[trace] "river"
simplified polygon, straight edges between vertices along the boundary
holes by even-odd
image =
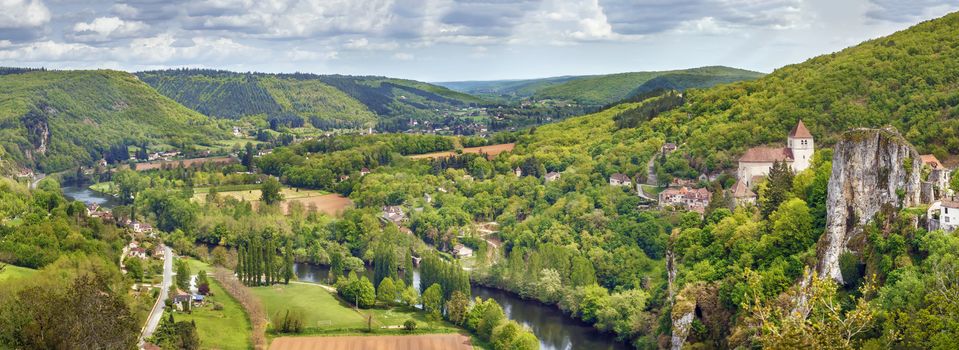
[[[109,209],[119,204],[116,198],[109,195],[94,191],[86,187],[66,186],[61,188],[64,195],[69,199],[79,201],[86,204],[91,203],[95,203],[107,209]]]
[[[473,297],[492,298],[501,305],[508,318],[516,321],[530,328],[540,341],[541,350],[571,350],[575,349],[618,350],[630,349],[626,344],[616,341],[613,335],[598,332],[591,326],[567,316],[554,306],[546,305],[535,301],[525,300],[511,293],[483,286],[473,285],[471,289]],[[329,268],[325,266],[320,266],[303,263],[297,263],[293,268],[299,280],[304,282],[325,283]],[[419,275],[418,270],[414,270],[413,285],[419,287]],[[367,276],[372,277],[372,271],[367,269]]]

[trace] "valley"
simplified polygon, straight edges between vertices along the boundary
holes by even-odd
[[[246,56],[230,72],[209,64],[145,64],[132,71],[0,67],[0,349],[482,349],[486,350],[647,349],[950,349],[959,334],[959,11],[764,73],[719,65],[608,74],[550,75],[546,78],[428,82],[387,76],[328,74],[343,54],[360,68],[371,59],[386,71],[415,72],[421,64],[435,65],[437,76],[482,77],[482,72],[448,73],[448,60],[437,60],[446,44],[461,45],[457,71],[488,58],[484,49],[461,50],[472,41],[464,15],[505,5],[497,3],[448,14],[427,29],[456,35],[433,41],[392,44],[355,37],[362,29],[331,26],[322,32],[350,44],[321,59],[324,69],[292,70],[288,62],[260,72],[239,70],[263,64]],[[116,40],[146,45],[136,34],[152,20],[139,16],[143,23],[118,25],[115,39],[82,22],[68,38],[78,46],[111,45]],[[649,36],[590,38],[579,30],[536,50],[560,50],[579,45],[651,44]],[[215,20],[220,7],[204,3],[183,7],[193,25],[223,34],[241,30]],[[291,28],[248,32],[237,41],[273,48],[288,44],[347,45],[279,37]],[[764,20],[714,29],[707,39],[721,41]],[[172,50],[166,54],[194,63],[219,57]],[[535,62],[508,71],[521,72],[565,58],[537,54]],[[662,36],[685,35],[695,28],[684,20]],[[174,42],[179,48],[206,42],[187,39],[192,27]],[[719,13],[697,26],[730,24]],[[22,44],[0,38],[0,54]],[[703,46],[680,51],[687,56],[703,55]],[[813,28],[781,26],[779,35]],[[121,17],[133,10],[117,5],[109,10]],[[238,49],[245,46],[224,38],[215,43]],[[511,48],[534,46],[512,36]],[[494,36],[478,41],[496,50]],[[414,32],[402,32],[389,40],[403,41]],[[608,30],[623,30],[618,16]],[[297,8],[320,18],[324,11]],[[384,46],[397,54],[379,57]],[[677,40],[676,48],[697,45]]]

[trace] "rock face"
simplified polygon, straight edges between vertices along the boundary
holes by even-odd
[[[858,129],[845,133],[835,148],[832,164],[832,172],[828,187],[826,231],[818,243],[817,252],[818,260],[817,269],[820,276],[827,276],[843,284],[839,263],[839,256],[846,251],[857,251],[864,239],[861,234],[863,226],[883,209],[890,210],[903,206],[913,206],[920,203],[920,175],[921,163],[917,151],[893,128],[878,129]]]

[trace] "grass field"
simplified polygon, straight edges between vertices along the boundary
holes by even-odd
[[[5,267],[0,273],[0,281],[14,280],[17,279],[32,276],[38,272],[38,270],[22,267],[11,265],[5,265]]]
[[[400,307],[390,309],[378,308],[355,311],[350,305],[342,301],[331,292],[318,285],[303,283],[292,283],[288,285],[277,285],[266,287],[256,287],[251,289],[261,300],[269,315],[291,308],[301,310],[304,315],[304,322],[307,329],[305,333],[316,334],[351,334],[366,331],[367,327],[366,315],[372,314],[374,331],[396,331],[407,319],[413,319],[417,321],[421,330],[436,333],[449,333],[461,330],[447,323],[437,324],[428,329],[425,317],[422,313]]]
[[[208,297],[205,306],[194,308],[192,314],[178,313],[173,317],[178,321],[195,321],[201,342],[201,349],[247,349],[251,347],[250,340],[252,328],[241,305],[226,293],[216,280],[210,277],[212,296]],[[213,309],[213,303],[220,303],[224,308],[219,311]]]
[[[506,144],[501,144],[478,147],[464,148],[461,153],[485,153],[490,157],[494,157],[502,152],[511,151],[515,148],[515,143],[508,143]],[[423,159],[432,158],[449,157],[457,154],[451,150],[446,152],[438,152],[408,156],[413,159]]]
[[[367,336],[306,337],[283,337],[275,339],[269,348],[272,350],[321,350],[373,349],[379,350],[473,350],[469,337],[459,334],[432,334],[430,335]]]
[[[212,273],[212,267],[208,264],[199,260],[194,258],[182,257],[187,263],[190,269],[191,274],[197,274],[198,271],[202,270],[208,273]]]
[[[317,211],[333,216],[340,215],[344,209],[353,204],[349,199],[338,194],[330,194],[327,192],[318,190],[298,189],[285,187],[280,191],[284,199],[281,205],[284,213],[289,214],[289,204],[294,201],[302,203],[307,210],[311,205],[315,206]],[[235,186],[225,186],[230,191],[219,191],[218,195],[226,197],[226,196],[250,202],[256,207],[259,203],[262,194],[259,185],[239,185]],[[200,203],[204,203],[209,192],[210,187],[194,188],[193,201]]]

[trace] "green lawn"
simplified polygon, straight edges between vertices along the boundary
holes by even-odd
[[[34,275],[38,272],[38,270],[22,267],[11,265],[5,265],[6,267],[0,273],[0,281],[13,280]]]
[[[107,182],[102,182],[91,185],[88,188],[94,191],[108,194],[117,192],[112,181],[105,181]]]
[[[193,258],[186,257],[182,257],[179,259],[184,259],[187,263],[190,269],[191,274],[197,274],[198,271],[202,270],[208,273],[212,273],[212,267],[208,264],[197,259]]]
[[[178,313],[173,317],[178,321],[195,321],[201,342],[201,347],[205,349],[247,349],[251,347],[250,340],[252,329],[242,306],[227,293],[223,289],[214,279],[210,277],[212,296],[208,297],[204,306],[195,308],[191,314]],[[213,302],[223,305],[223,310],[217,311],[213,309]]]
[[[425,316],[420,312],[402,307],[387,308],[361,309],[357,312],[348,304],[342,301],[333,293],[317,285],[298,283],[292,283],[288,285],[276,285],[268,287],[256,287],[251,289],[261,300],[269,315],[291,308],[300,309],[304,314],[304,322],[307,329],[305,333],[341,334],[362,332],[367,329],[366,315],[373,314],[373,326],[377,332],[391,332],[387,327],[395,327],[400,326],[408,319],[415,319],[420,325],[421,330],[428,332],[444,333],[462,331],[454,326],[445,323],[434,325],[432,329],[427,329]]]

